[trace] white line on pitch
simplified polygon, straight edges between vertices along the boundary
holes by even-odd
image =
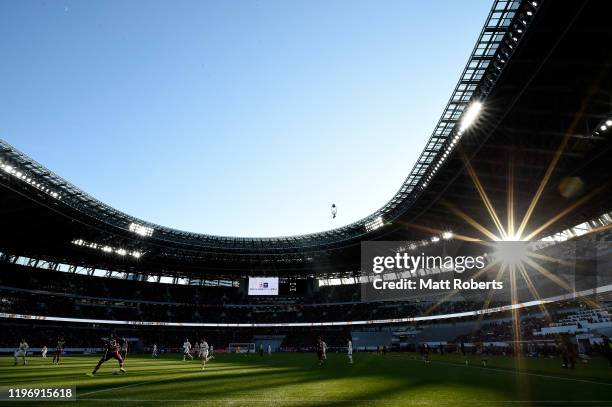
[[[119,386],[102,389],[88,392],[80,394],[77,393],[77,399],[84,396],[95,394],[108,391],[117,390],[134,387],[142,385],[149,384],[159,383],[167,381],[171,381],[196,374],[201,374],[201,370],[197,372],[190,372],[190,373],[177,376],[170,377],[162,379],[146,381],[141,382],[133,383],[126,385]]]
[[[494,368],[471,365],[466,366],[462,364],[458,363],[439,361],[433,361],[429,362],[438,364],[449,365],[457,367],[466,367],[484,370],[489,371],[499,372],[511,374],[517,374],[546,378],[562,380],[587,383],[608,386],[612,386],[612,383],[600,382],[586,379],[582,379],[559,376],[548,375],[533,373],[528,372],[519,370],[511,370]],[[420,362],[417,360],[412,358],[412,361]]]

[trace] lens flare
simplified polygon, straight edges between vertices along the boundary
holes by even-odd
[[[526,260],[529,253],[529,247],[527,242],[519,241],[504,240],[499,242],[495,246],[495,250],[493,254],[494,259],[507,266],[516,266],[523,263]]]

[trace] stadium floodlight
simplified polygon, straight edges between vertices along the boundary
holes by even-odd
[[[460,127],[459,131],[462,133],[467,129],[474,123],[482,109],[482,103],[478,101],[475,101],[467,108],[464,114],[460,123]]]
[[[50,189],[45,185],[38,183],[33,179],[26,173],[15,167],[9,164],[0,163],[0,168],[7,173],[24,182],[44,192],[54,198],[60,200],[62,195]]]
[[[612,127],[612,121],[611,119],[607,119],[609,120],[606,120],[605,125],[609,127]]]
[[[442,234],[443,239],[447,240],[452,239],[453,235],[454,234],[450,231],[447,231]]]
[[[378,216],[378,217],[370,221],[365,223],[365,227],[367,232],[370,232],[375,230],[383,226],[384,225],[383,220],[381,216]]]
[[[120,256],[124,256],[129,255],[137,259],[141,258],[145,254],[142,252],[137,250],[129,251],[123,248],[117,248],[107,245],[94,242],[88,242],[81,239],[74,239],[71,243],[78,246],[88,247],[87,248],[99,250],[105,253],[113,253]]]
[[[600,130],[605,131],[607,130],[607,126],[604,124],[605,125],[601,125]]]
[[[135,223],[131,223],[129,226],[129,230],[139,235],[145,237],[149,237],[153,235],[154,229],[150,227],[142,225]]]
[[[435,243],[441,240],[440,239],[438,236],[433,236],[431,239],[432,242]]]

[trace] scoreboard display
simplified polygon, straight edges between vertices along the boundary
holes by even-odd
[[[248,296],[275,296],[279,294],[279,277],[249,277],[248,282]]]
[[[279,288],[279,294],[285,296],[301,296],[307,294],[307,281],[309,281],[305,279],[291,278],[281,278]]]
[[[299,296],[307,294],[308,280],[304,279],[294,278],[264,277],[248,277],[248,296]]]

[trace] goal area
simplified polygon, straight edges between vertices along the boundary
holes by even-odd
[[[230,353],[255,353],[255,343],[229,343],[227,351]]]

